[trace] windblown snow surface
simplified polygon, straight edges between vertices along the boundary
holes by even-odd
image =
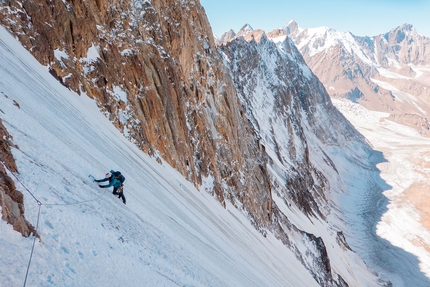
[[[12,149],[20,173],[16,175],[41,203],[38,230],[42,240],[36,241],[27,279],[28,286],[318,286],[311,275],[288,249],[270,233],[265,237],[258,233],[244,215],[228,204],[225,210],[208,192],[200,192],[167,164],[159,164],[125,139],[106,117],[101,114],[94,101],[83,95],[79,96],[59,84],[4,28],[0,26],[0,117],[19,149]],[[0,286],[23,286],[34,238],[25,238],[0,219]],[[109,169],[120,170],[126,177],[125,186],[126,206],[108,190],[99,188],[87,175],[102,178]],[[26,217],[34,226],[37,222],[39,205],[17,180],[16,185],[25,195]]]

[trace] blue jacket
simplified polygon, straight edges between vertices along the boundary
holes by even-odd
[[[110,170],[111,175],[109,183],[110,186],[113,186],[118,188],[122,186],[123,185],[121,181],[114,176],[115,171],[114,170]]]
[[[110,187],[112,186],[118,188],[122,186],[122,183],[117,179],[113,176],[111,176],[109,180],[109,184],[105,187]]]

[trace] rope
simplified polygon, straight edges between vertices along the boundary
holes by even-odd
[[[101,194],[98,196],[94,198],[89,200],[76,202],[68,203],[44,203],[41,205],[50,206],[61,206],[76,205],[91,202],[95,201],[97,199],[101,198],[104,194],[102,191]]]
[[[26,190],[35,200],[38,204],[39,205],[43,204],[34,196],[34,195],[19,179],[13,172],[12,174],[12,171],[7,167],[3,161],[1,161],[1,162],[5,169],[7,169],[10,173]]]
[[[100,195],[92,199],[87,200],[83,201],[74,202],[64,203],[41,203],[42,205],[51,206],[63,206],[74,205],[86,203],[94,201],[97,199],[101,198],[104,194],[105,193],[101,192]],[[91,175],[88,177],[92,177],[94,181],[96,179]]]
[[[28,275],[30,266],[31,264],[32,257],[34,250],[36,238],[36,236],[34,236],[32,247],[28,264],[27,269],[23,286],[25,287],[26,285]],[[39,204],[37,220],[36,227],[36,234],[37,234],[39,222],[41,208],[41,204]]]
[[[30,195],[34,198],[38,205],[57,206],[61,206],[74,205],[81,204],[94,201],[102,197],[104,193],[102,191],[100,195],[92,199],[88,200],[75,202],[63,203],[42,203],[22,182],[4,163],[3,161],[0,161],[2,164],[9,172],[23,187]]]

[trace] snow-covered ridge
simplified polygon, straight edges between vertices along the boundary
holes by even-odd
[[[349,32],[340,32],[326,27],[310,28],[304,29],[299,27],[298,33],[291,34],[287,24],[283,29],[293,40],[296,43],[299,50],[304,50],[306,47],[306,55],[312,57],[341,43],[349,53],[357,55],[364,63],[372,64],[372,58],[365,54],[362,48],[356,42],[354,36]]]
[[[365,63],[376,68],[387,68],[384,63],[388,61],[388,67],[399,67],[402,62],[401,58],[393,56],[392,51],[398,49],[394,46],[401,44],[406,39],[415,39],[417,41],[409,40],[411,47],[419,46],[421,41],[427,39],[419,34],[413,26],[409,24],[405,24],[385,34],[371,37],[362,37],[356,36],[349,32],[340,32],[327,27],[309,28],[301,28],[294,20],[289,22],[283,29],[293,40],[301,51],[309,57],[314,57],[315,55],[325,51],[337,45],[343,45],[346,50],[351,54],[356,55]],[[381,56],[377,51],[382,49],[386,51],[385,60],[381,60]],[[385,46],[382,48],[381,45],[391,45],[389,52]],[[294,29],[291,27],[299,27]]]
[[[257,42],[267,39],[275,43],[279,51],[286,57],[291,61],[296,62],[302,73],[308,80],[312,79],[313,75],[311,71],[304,62],[302,57],[300,53],[295,46],[292,40],[284,33],[273,33],[266,34],[266,32],[262,30],[254,30],[249,24],[245,24],[240,30],[237,34],[232,30],[225,33],[220,38],[217,43],[218,46],[226,45],[230,42],[236,40],[234,39],[242,38],[247,41],[255,40]],[[276,68],[274,63],[268,67],[272,70]],[[282,80],[278,80],[278,84],[282,84]]]

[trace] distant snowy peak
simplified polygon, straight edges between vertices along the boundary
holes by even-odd
[[[291,35],[297,34],[303,30],[293,18],[287,25],[282,28],[282,30],[284,30],[287,35],[293,34]]]
[[[299,26],[295,20],[291,20],[287,25],[282,28],[287,35],[293,40],[301,52],[308,57],[312,57],[316,55],[338,45],[343,46],[348,53],[357,55],[362,61],[372,66],[386,66],[402,64],[406,65],[410,64],[421,65],[428,65],[430,58],[430,49],[425,47],[430,43],[430,39],[419,34],[411,24],[405,24],[393,29],[387,33],[372,37],[361,37],[353,35],[351,32],[340,32],[327,27],[309,28],[304,29]],[[390,56],[392,60],[383,60]]]
[[[384,36],[387,40],[392,39],[396,41],[397,43],[401,43],[406,37],[422,37],[411,24],[403,24],[403,25],[393,29],[389,32],[385,34],[384,35]]]
[[[311,36],[323,36],[329,30],[335,31],[334,30],[324,26],[316,28],[304,28],[300,27],[298,23],[293,19],[286,26],[282,27],[282,30],[289,36],[293,38],[295,38],[306,35]]]
[[[254,30],[249,24],[247,24],[243,26],[237,34],[236,37],[246,36],[246,35]]]
[[[215,39],[215,40],[216,45],[221,45],[227,43],[233,39],[236,35],[237,34],[233,31],[235,30],[230,29],[229,31],[224,33],[221,37]]]
[[[398,61],[402,64],[426,65],[427,67],[430,63],[430,38],[420,35],[413,26],[409,24],[405,24],[398,27],[383,35],[376,36],[375,41],[383,48],[385,48],[385,52],[391,53],[398,57]]]
[[[333,29],[326,27],[310,28],[302,29],[293,19],[289,24],[282,28],[287,35],[294,41],[301,52],[306,54],[311,57],[319,53],[337,45],[342,44],[349,50],[355,50],[356,54],[360,49],[355,43],[354,36],[349,32],[340,32]],[[306,51],[301,51],[304,49]]]

